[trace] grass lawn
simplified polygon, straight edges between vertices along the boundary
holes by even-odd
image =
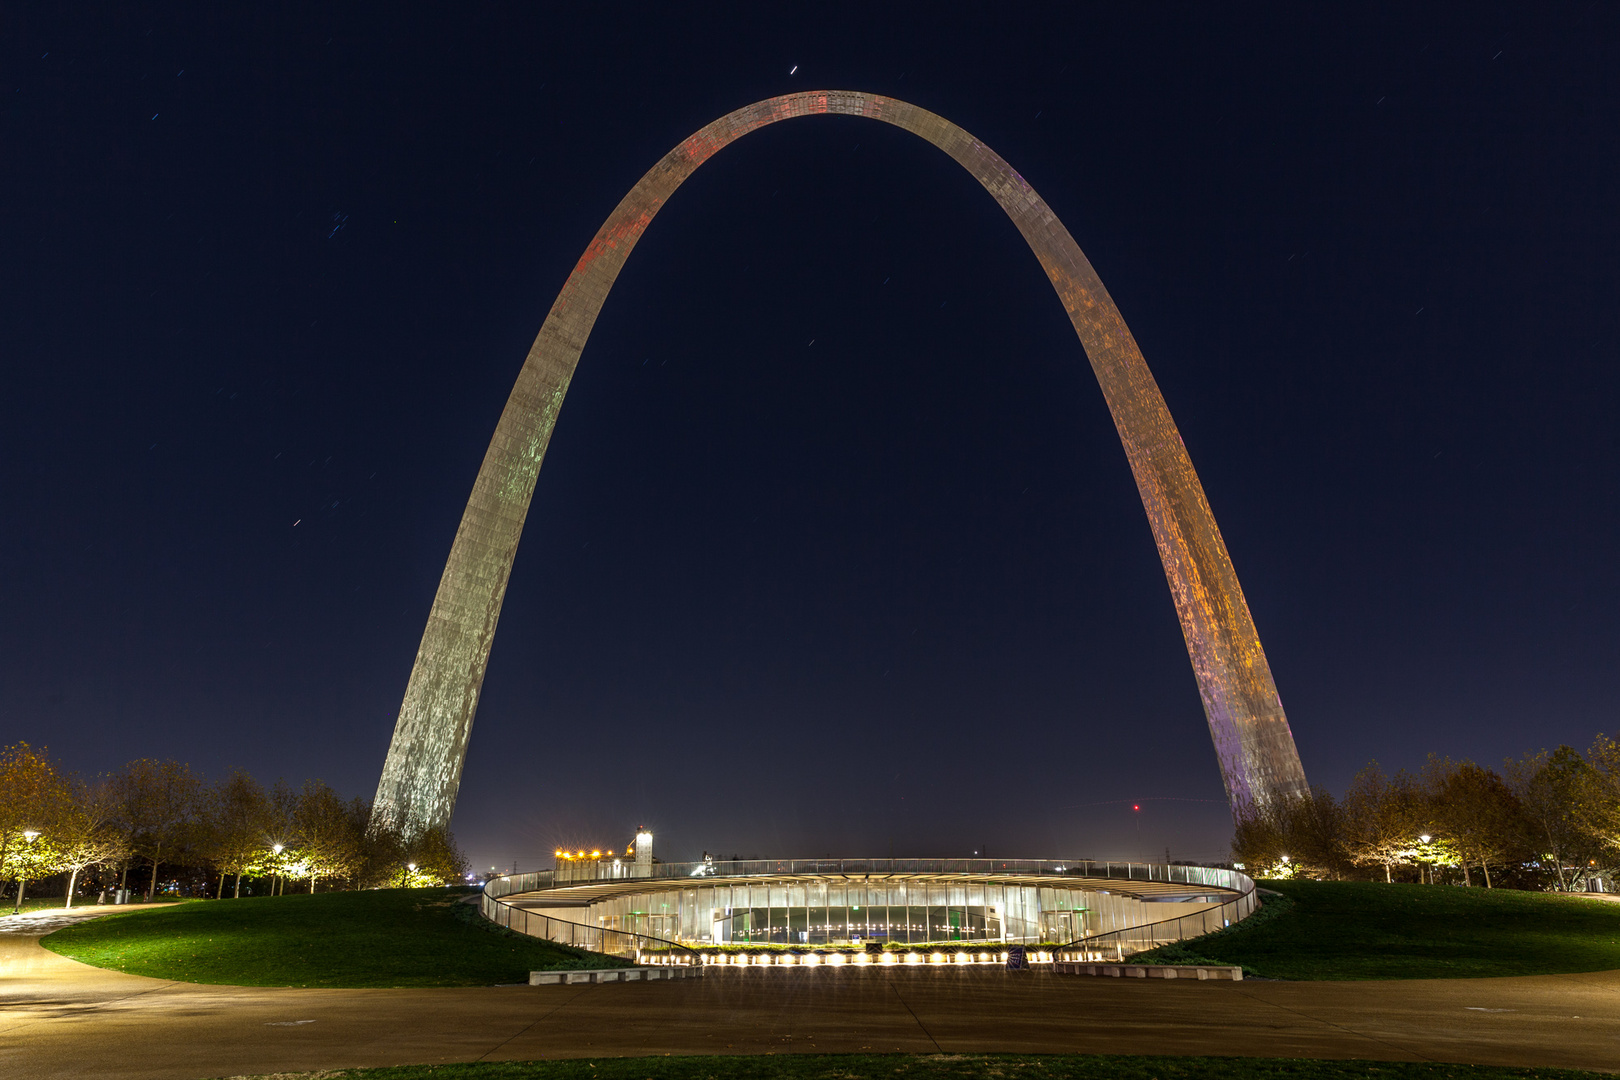
[[[1508,976],[1620,969],[1620,903],[1549,894],[1475,888],[1353,882],[1266,881],[1263,887],[1283,894],[1290,902],[1274,915],[1144,954],[1142,959],[1176,962],[1179,955],[1240,966],[1255,976],[1303,980],[1352,980]]]
[[[653,1080],[940,1080],[994,1077],[1006,1080],[1313,1080],[1595,1080],[1604,1074],[1571,1070],[1436,1064],[1223,1057],[1140,1057],[1081,1055],[1019,1056],[1010,1055],[806,1055],[615,1058],[458,1064],[346,1070],[307,1074],[276,1074],[278,1080],[293,1080],[294,1075],[355,1080]]]
[[[62,930],[41,939],[45,948],[83,963],[151,977],[212,984],[349,988],[476,986],[526,982],[530,970],[624,965],[620,960],[571,949],[509,932],[484,921],[473,906],[457,902],[466,892],[438,889],[386,890],[188,902],[171,909],[112,915]]]
[[[21,913],[50,909],[62,909],[66,900],[62,895],[38,897],[28,894],[21,905]],[[72,910],[76,912],[85,909],[96,908],[96,897],[92,894],[75,896]],[[10,915],[16,905],[13,899],[0,900],[0,919]],[[153,902],[158,903],[181,903],[177,898],[160,896]],[[132,898],[132,903],[146,903],[143,897]]]
[[[45,897],[37,897],[27,894],[21,905],[21,913],[54,908],[61,908],[65,902],[63,896]],[[0,899],[0,919],[11,915],[16,904],[15,898]],[[75,908],[86,904],[85,898],[75,897]],[[89,899],[89,906],[94,906],[94,896]]]

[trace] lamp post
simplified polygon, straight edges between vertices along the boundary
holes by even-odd
[[[279,879],[280,864],[279,857],[283,849],[283,844],[277,843],[272,846],[272,853],[274,857],[272,864],[273,868],[272,879],[272,896],[277,895],[277,887]]]
[[[19,913],[23,902],[26,885],[27,861],[25,856],[19,875],[18,892],[13,914]],[[40,834],[37,830],[25,830],[22,834],[25,841],[31,846]]]
[[[1420,853],[1420,883],[1432,883],[1432,874],[1425,875],[1429,878],[1427,882],[1423,882],[1426,869],[1426,860],[1422,858],[1422,853]],[[1429,834],[1421,834],[1419,840],[1422,845],[1428,845],[1432,837]]]

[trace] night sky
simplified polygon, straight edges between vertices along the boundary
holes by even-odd
[[[1311,780],[1338,792],[1366,761],[1416,768],[1430,751],[1487,762],[1620,728],[1620,77],[1620,18],[1612,5],[1216,9],[993,5],[970,21],[817,6],[599,12],[545,5],[323,8],[22,4],[0,15],[0,742],[31,741],[87,774],[147,755],[372,793],[442,565],[497,416],[552,299],[597,227],[641,174],[684,137],[730,109],[794,89],[851,88],[901,97],[961,124],[1015,166],[1061,217],[1108,285],[1161,385],[1231,550]],[[1200,703],[1150,532],[1104,402],[1060,302],[1012,224],[963,170],[914,135],[857,118],[814,117],[753,133],[706,164],[658,216],[627,265],[588,344],[552,441],[504,607],[453,827],[477,865],[545,866],[554,846],[620,844],[647,822],[663,855],[970,855],[1225,858],[1231,824]]]

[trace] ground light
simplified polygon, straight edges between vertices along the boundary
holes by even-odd
[[[874,959],[873,954],[863,953],[798,954],[789,952],[753,954],[741,953],[703,954],[695,959],[665,954],[638,954],[636,963],[654,966],[689,966],[693,964],[718,967],[828,967],[909,964],[933,964],[950,966],[997,965],[1006,963],[1009,957],[1007,951],[969,952],[960,950],[952,953],[937,951],[925,954],[910,951],[902,961],[895,953],[885,952]],[[1062,959],[1095,962],[1101,961],[1101,954],[1058,954],[1047,949],[1028,953],[1029,962],[1044,964]]]

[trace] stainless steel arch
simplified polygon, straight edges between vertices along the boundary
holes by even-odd
[[[1177,429],[1131,334],[1099,278],[1062,223],[1015,170],[970,134],[933,113],[889,97],[850,91],[812,91],[768,99],[726,115],[682,142],[649,171],[610,215],[567,279],[531,348],[491,441],[455,539],[416,658],[376,796],[373,819],[391,821],[410,831],[447,824],[453,812],[470,732],[509,575],[544,455],[572,375],[602,305],[638,238],[676,188],[712,155],[743,135],[779,120],[822,114],[863,116],[895,125],[930,141],[973,174],[1013,220],[1049,276],[1079,336],[1112,413],[1157,543],[1197,680],[1233,811],[1305,790],[1306,783],[1288,723],[1231,561]]]

